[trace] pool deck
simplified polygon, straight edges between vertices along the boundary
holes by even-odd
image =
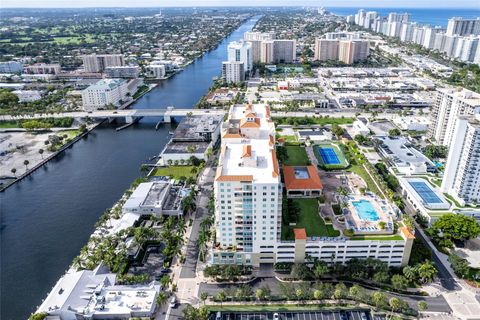
[[[346,227],[349,229],[353,229],[356,235],[370,235],[393,234],[394,230],[393,220],[389,212],[393,213],[394,211],[392,207],[387,202],[372,195],[350,195],[348,198],[348,205],[344,212],[346,223]],[[379,219],[375,221],[370,221],[362,219],[358,214],[352,202],[361,201],[363,200],[369,201],[377,213]],[[380,222],[385,222],[386,226],[384,230],[378,226]]]

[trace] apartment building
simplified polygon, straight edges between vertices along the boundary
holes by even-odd
[[[162,64],[151,63],[145,67],[146,71],[146,76],[150,78],[161,79],[165,77],[166,73],[166,66]]]
[[[240,83],[245,81],[245,72],[244,63],[239,61],[223,61],[222,64],[222,77],[226,83]]]
[[[24,73],[29,74],[49,74],[56,75],[60,73],[61,72],[61,68],[60,64],[50,64],[38,63],[40,64],[36,64],[24,67]]]
[[[105,69],[105,73],[107,77],[112,78],[136,78],[138,77],[140,72],[140,68],[137,66],[117,66],[115,67],[106,67]]]
[[[90,86],[82,91],[82,100],[83,106],[85,110],[91,110],[105,107],[109,105],[118,106],[121,104],[122,100],[126,99],[127,95],[129,91],[128,86],[128,82],[122,79],[104,79],[99,81],[95,84]]]
[[[458,116],[456,123],[451,142],[444,175],[441,187],[441,191],[449,194],[455,198],[460,204],[464,205],[468,203],[480,203],[480,108],[478,108],[474,117],[470,116]]]
[[[273,59],[275,63],[293,63],[296,59],[296,40],[273,40]]]
[[[262,63],[269,64],[274,62],[274,42],[272,41],[262,41],[261,46],[261,51],[260,62]]]
[[[440,89],[437,89],[437,93],[433,108],[431,115],[431,121],[428,134],[429,138],[433,139],[438,144],[446,146],[451,146],[454,139],[454,131],[457,125],[458,117],[461,116],[473,116],[476,109],[480,107],[480,94],[471,91],[466,89],[455,89],[444,88]]]
[[[238,42],[231,42],[228,46],[228,61],[243,62],[245,74],[251,71],[253,67],[252,51],[252,47],[251,43],[242,40]]]
[[[23,64],[19,62],[13,61],[9,61],[7,62],[0,62],[0,73],[18,73],[22,72],[23,68]]]
[[[314,59],[319,61],[336,60],[338,59],[338,49],[339,45],[338,40],[334,39],[335,40],[329,39],[320,39],[318,38],[315,40]]]
[[[339,41],[339,60],[344,62],[345,64],[349,64],[366,59],[369,55],[369,40],[349,40],[347,41]]]
[[[317,258],[326,262],[338,262],[343,263],[354,258],[362,259],[369,257],[380,259],[392,266],[405,266],[408,262],[414,237],[405,227],[401,227],[397,236],[383,240],[376,238],[352,239],[341,236],[335,237],[309,237],[303,228],[294,228],[294,240],[282,240],[282,193],[283,189],[280,170],[275,150],[275,128],[270,115],[270,107],[260,104],[253,105],[233,106],[230,110],[221,130],[221,150],[214,183],[216,242],[212,249],[211,264],[241,264],[257,266],[264,263],[289,262],[303,263],[307,257]],[[298,176],[299,168],[292,168],[292,179],[303,179],[302,175]],[[321,192],[318,185],[315,190]],[[386,232],[393,233],[393,228]]]
[[[464,19],[461,17],[454,17],[450,19],[449,18],[448,22],[446,34],[449,36],[457,35],[461,36],[470,35],[480,35],[480,18],[472,19]]]
[[[261,62],[261,45],[263,41],[270,41],[275,39],[275,34],[272,32],[245,32],[244,35],[244,41],[247,41],[251,43],[252,47],[252,57],[253,63],[256,63]]]
[[[125,62],[124,58],[122,54],[99,54],[101,55],[94,54],[86,55],[82,56],[83,63],[85,72],[91,72],[93,73],[104,72],[107,67],[115,67],[124,66]]]

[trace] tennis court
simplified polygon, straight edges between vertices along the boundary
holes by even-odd
[[[432,204],[443,203],[443,202],[435,193],[425,182],[417,181],[410,181],[409,183],[412,187],[422,199],[425,203],[430,204]]]
[[[340,164],[340,161],[337,155],[332,147],[320,147],[318,150],[319,153],[322,158],[323,162],[327,165],[334,164]]]

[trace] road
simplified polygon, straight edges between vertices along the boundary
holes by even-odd
[[[428,305],[428,310],[434,312],[451,312],[452,310],[448,305],[444,297],[440,296],[430,296],[426,297],[420,296],[411,296],[386,293],[390,297],[395,296],[409,303],[410,307],[417,308],[418,301],[426,301]],[[276,278],[271,277],[267,278],[257,278],[247,284],[253,287],[253,291],[262,287],[267,286],[269,287],[273,295],[280,295],[281,293],[279,289],[280,281]],[[211,284],[201,283],[199,292],[206,292],[212,296],[217,294],[223,290],[234,290],[238,288],[239,284]],[[369,289],[366,289],[367,292],[373,292]]]

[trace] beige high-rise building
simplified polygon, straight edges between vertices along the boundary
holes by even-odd
[[[269,64],[274,62],[274,42],[272,41],[262,41],[261,44],[261,51],[260,62],[263,63]]]
[[[350,40],[346,41],[339,41],[339,60],[344,62],[346,64],[351,64],[355,62],[363,60],[367,58],[369,54],[369,42],[366,40]]]
[[[100,55],[94,54],[86,55],[82,56],[84,67],[85,72],[94,72],[92,73],[102,72],[108,67],[115,67],[124,66],[125,64],[124,58],[122,54],[104,54]]]
[[[338,59],[339,53],[339,42],[338,40],[330,39],[321,39],[317,38],[315,42],[314,59],[319,61],[336,60]]]
[[[261,62],[261,47],[262,41],[270,41],[275,39],[275,34],[272,32],[265,33],[263,32],[245,32],[244,35],[244,40],[250,42],[252,46],[252,57],[253,63],[256,63]]]

